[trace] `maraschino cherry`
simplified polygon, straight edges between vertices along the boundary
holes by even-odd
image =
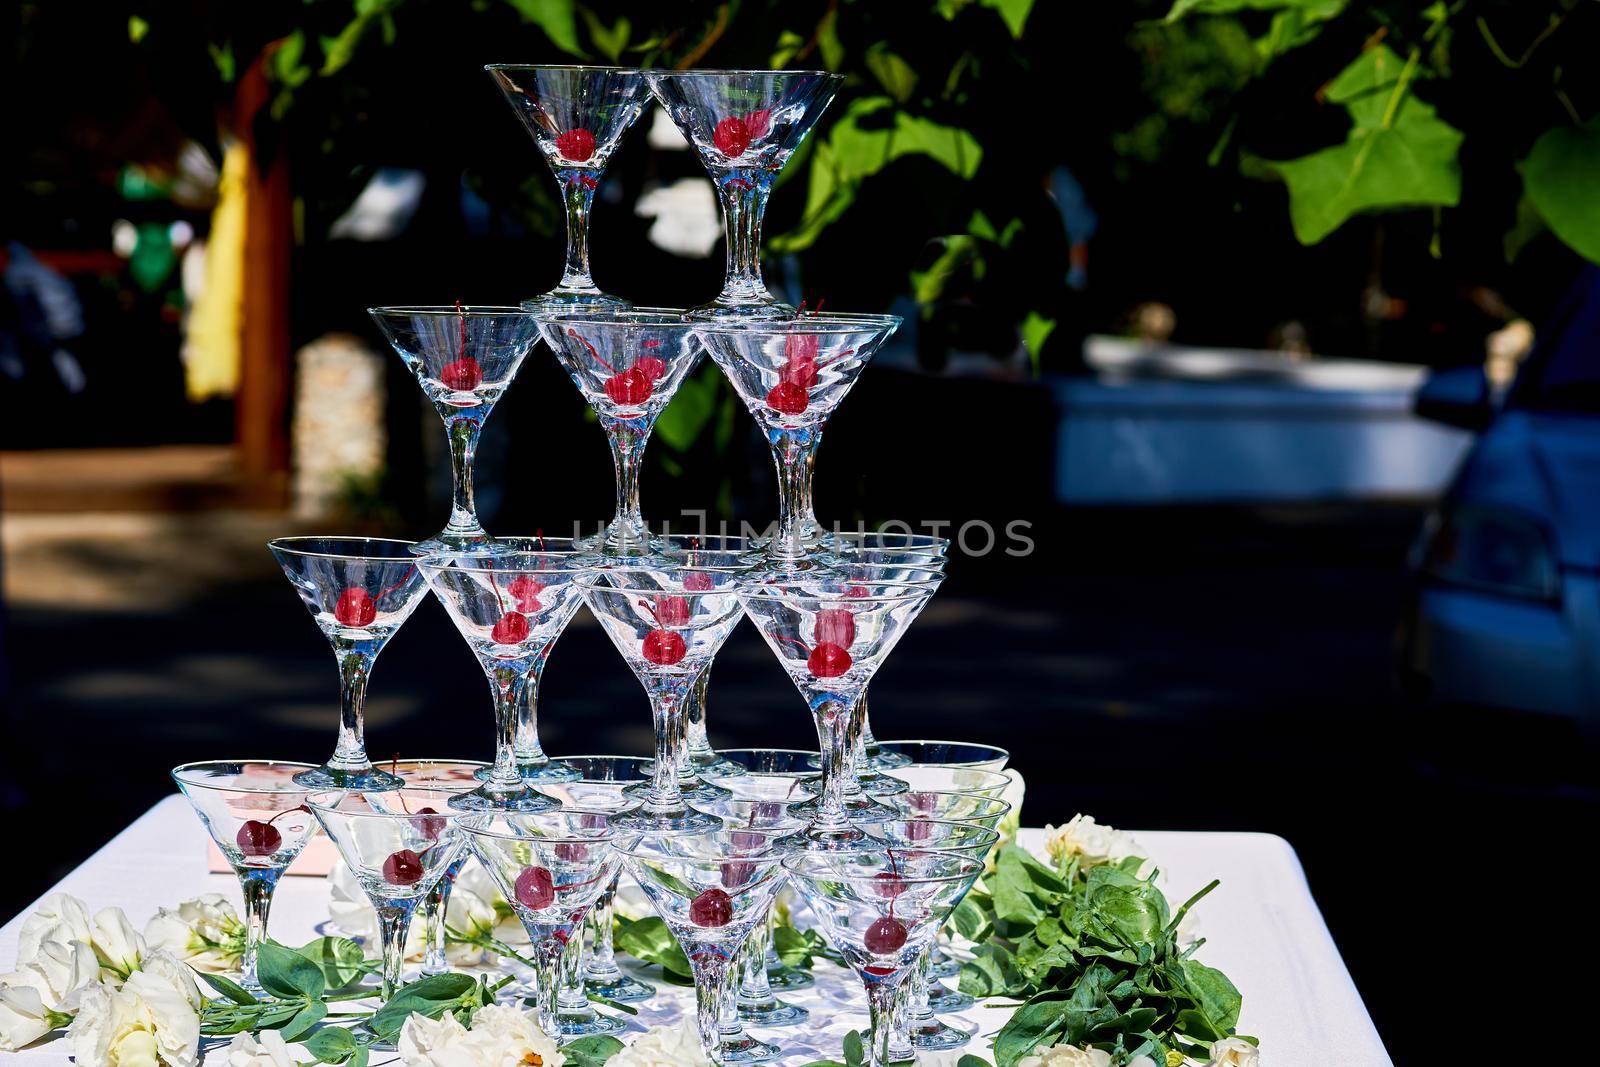
[[[819,678],[835,678],[846,674],[852,666],[852,660],[847,650],[836,643],[821,643],[808,655],[807,668],[813,676]]]
[[[765,397],[765,402],[768,407],[781,414],[790,415],[798,415],[803,413],[809,408],[809,394],[806,388],[794,382],[780,380]]]
[[[888,955],[897,951],[907,942],[907,930],[900,921],[890,916],[883,916],[872,923],[865,932],[864,944],[868,951],[878,955]]]
[[[785,364],[780,370],[780,380],[808,389],[817,383],[819,336],[813,333],[792,333],[785,336]]]
[[[291,812],[307,812],[306,808],[302,805],[280,812],[267,821],[249,820],[242,823],[236,834],[236,844],[240,852],[246,857],[258,857],[270,855],[276,852],[282,845],[282,835],[271,823]]]
[[[507,591],[515,602],[518,610],[524,613],[532,613],[541,610],[542,606],[539,597],[546,587],[530,575],[524,574],[515,578],[508,584]]]
[[[475,358],[467,354],[468,334],[465,312],[461,301],[456,301],[456,308],[460,323],[459,340],[459,351],[456,359],[446,364],[441,368],[439,379],[448,389],[458,392],[469,392],[477,388],[483,377],[481,368]]]
[[[758,109],[744,116],[744,123],[745,129],[751,141],[759,140],[769,132],[771,123],[771,113],[769,109]]]
[[[690,919],[696,926],[713,928],[727,925],[732,920],[733,910],[731,898],[728,893],[719,888],[713,887],[704,890],[691,901],[689,912]]]
[[[584,162],[591,158],[596,146],[596,140],[592,133],[586,129],[580,127],[567,130],[556,138],[557,147],[563,158],[577,162]]]
[[[894,899],[904,892],[906,886],[904,881],[896,874],[890,871],[884,871],[874,875],[874,891],[883,899]]]
[[[374,621],[376,613],[375,600],[361,587],[349,587],[342,591],[335,605],[333,613],[337,621],[342,625],[354,628],[364,628]]]
[[[418,853],[410,849],[402,849],[388,856],[382,866],[382,873],[385,881],[395,886],[408,886],[420,881],[424,873],[424,867]]]
[[[491,632],[492,640],[498,645],[515,645],[527,640],[531,631],[530,623],[526,615],[516,611],[507,611],[495,623]]]
[[[666,374],[667,367],[665,361],[656,355],[646,354],[636,361],[635,365],[653,384]],[[648,351],[659,348],[662,342],[658,340],[652,339],[643,342],[643,347]]]
[[[733,157],[741,156],[751,144],[752,136],[744,120],[738,116],[729,116],[718,122],[713,132],[713,142],[716,148],[726,156]]]
[[[846,609],[838,608],[822,609],[817,614],[815,624],[815,634],[818,642],[832,644],[847,648],[855,641],[855,629],[854,614]]]
[[[659,629],[647,634],[642,646],[642,654],[647,661],[658,666],[671,666],[680,662],[685,658],[687,651],[686,644],[682,636],[672,631]]]
[[[541,867],[527,867],[519,874],[514,883],[514,895],[517,901],[530,909],[539,910],[548,907],[555,899],[555,888],[553,875],[548,869]]]
[[[412,820],[412,824],[418,833],[430,841],[437,841],[448,825],[448,819],[431,807],[422,807]]]
[[[711,573],[702,571],[690,571],[683,575],[683,585],[686,590],[696,592],[708,592],[714,588],[714,580]]]
[[[691,616],[690,606],[686,598],[677,596],[660,596],[655,599],[654,616],[659,625],[670,627],[687,625]]]
[[[645,360],[636,361],[635,365],[620,373],[599,354],[595,346],[573,328],[568,328],[568,335],[576,339],[588,350],[595,361],[612,375],[603,382],[603,390],[614,403],[631,406],[643,404],[652,395],[655,378],[639,365]]]

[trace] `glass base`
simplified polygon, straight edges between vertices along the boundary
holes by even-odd
[[[773,851],[791,853],[822,852],[853,852],[874,850],[883,848],[883,840],[870,837],[858,827],[852,826],[846,829],[832,831],[811,827],[800,833],[777,839],[773,844]]]
[[[893,769],[912,765],[912,759],[900,753],[879,750],[873,753],[869,748],[868,763],[879,770]]]
[[[586,975],[585,988],[587,993],[620,1003],[636,1003],[650,999],[655,995],[656,989],[651,985],[620,972],[618,977],[610,977],[598,980]]]
[[[796,310],[793,306],[774,300],[769,302],[732,304],[723,302],[721,296],[716,301],[690,309],[685,318],[689,321],[716,322],[735,321],[786,321],[796,318]]]
[[[590,1009],[586,1012],[567,1014],[558,1011],[558,1043],[589,1036],[605,1034],[617,1034],[628,1028],[626,1022]]]
[[[765,1063],[776,1059],[782,1051],[778,1046],[756,1039],[746,1034],[741,1034],[736,1037],[722,1037],[718,1060],[719,1064],[736,1064]]]
[[[435,536],[416,543],[409,549],[410,553],[417,556],[423,556],[444,553],[468,551],[481,551],[494,545],[493,537],[480,528],[473,531],[454,531],[447,528]]]
[[[769,968],[767,973],[769,986],[776,991],[793,991],[812,987],[815,983],[814,977],[808,972],[802,969],[781,965]]]
[[[910,785],[904,780],[887,775],[870,772],[858,778],[862,791],[870,796],[893,796],[910,791]]]
[[[911,1030],[911,1044],[916,1052],[958,1049],[970,1043],[972,1034],[948,1025],[936,1018],[925,1024],[918,1024],[913,1022]]]
[[[589,309],[606,310],[627,309],[633,306],[630,301],[594,290],[565,289],[559,286],[554,289],[538,296],[525,299],[520,302],[521,310],[528,312]]]
[[[450,797],[448,803],[451,808],[462,811],[509,811],[527,814],[534,814],[558,810],[561,805],[553,799],[525,785],[512,789],[491,788],[487,783],[475,790]]]
[[[712,815],[686,809],[680,812],[666,813],[654,813],[644,809],[636,809],[612,816],[608,821],[611,828],[644,833],[682,833],[711,831],[722,828],[722,821]]]
[[[746,1024],[763,1027],[778,1027],[798,1024],[807,1020],[810,1015],[808,1010],[797,1005],[787,1004],[773,998],[756,1005],[747,1005],[741,1002],[738,1008],[739,1017]]]
[[[326,764],[319,768],[298,773],[293,778],[294,784],[312,789],[345,790],[360,792],[384,792],[399,788],[405,783],[402,778],[369,766],[365,769],[345,770]]]
[[[715,802],[731,799],[733,795],[730,790],[698,779],[687,779],[679,781],[679,790],[686,802]],[[653,783],[644,781],[625,787],[622,794],[631,800],[647,803]]]
[[[975,1002],[971,996],[948,988],[937,982],[932,982],[929,987],[928,1005],[930,1010],[937,1014],[951,1014],[959,1012],[971,1006]]]
[[[863,795],[847,799],[845,805],[847,817],[854,823],[876,823],[897,819],[901,817],[897,811]],[[821,801],[814,799],[791,806],[789,810],[792,814],[803,817],[814,814],[818,809]]]
[[[961,961],[954,959],[946,954],[936,945],[932,951],[929,975],[935,979],[940,979],[956,977],[960,972],[962,965]]]
[[[735,777],[747,774],[747,768],[724,757],[714,751],[708,751],[704,753],[690,753],[688,760],[689,769],[697,775],[704,776]]]
[[[582,776],[575,768],[559,760],[546,758],[541,761],[518,762],[519,775],[524,782],[567,782],[579,780]],[[480,781],[487,781],[493,774],[493,767],[484,767],[474,772],[474,777]]]
[[[580,551],[596,553],[608,559],[628,559],[652,555],[661,552],[664,545],[640,519],[629,520],[614,518],[597,533],[576,539],[572,546]]]

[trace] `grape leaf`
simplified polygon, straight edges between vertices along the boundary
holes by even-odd
[[[1600,201],[1593,193],[1600,184],[1600,128],[1562,128],[1549,129],[1540,136],[1518,168],[1523,178],[1527,199],[1556,236],[1590,261],[1600,263]]]

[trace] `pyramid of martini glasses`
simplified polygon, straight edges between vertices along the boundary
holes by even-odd
[[[397,988],[413,913],[427,925],[425,974],[445,970],[443,913],[456,872],[475,856],[517,912],[531,940],[535,998],[544,1030],[564,1040],[623,1028],[590,1002],[648,1000],[656,991],[618,968],[612,949],[612,899],[622,872],[635,881],[681,945],[695,973],[697,1026],[706,1055],[717,1063],[768,1062],[782,1049],[743,1030],[802,1023],[806,1009],[779,1001],[774,991],[810,983],[809,974],[781,966],[770,947],[772,905],[780,886],[792,886],[830,944],[862,977],[870,1011],[872,1062],[963,1044],[969,1037],[934,1016],[971,1002],[934,981],[956,968],[934,944],[944,921],[980,872],[1005,812],[1005,751],[975,744],[873,741],[866,725],[868,683],[943,581],[948,542],[934,537],[828,533],[814,518],[810,494],[814,457],[826,420],[900,320],[887,315],[798,313],[767,293],[759,266],[760,225],[770,187],[835,93],[840,78],[821,72],[676,71],[497,65],[486,68],[553,168],[566,207],[569,241],[560,285],[515,307],[454,306],[373,308],[373,319],[442,416],[450,444],[455,488],[447,526],[424,542],[329,536],[280,538],[268,546],[336,653],[343,700],[336,749],[322,766],[263,761],[188,764],[172,773],[242,880],[251,943],[242,984],[258,989],[254,963],[274,884],[318,826],[329,835],[378,912],[382,934],[382,995]],[[721,198],[728,254],[726,284],[713,302],[691,310],[640,308],[598,290],[586,248],[590,207],[610,157],[653,95],[700,155]],[[479,431],[525,358],[541,339],[566,370],[607,434],[616,464],[617,511],[607,526],[590,538],[490,537],[474,514],[472,461]],[[652,534],[639,509],[639,466],[654,423],[703,354],[709,352],[767,435],[778,471],[780,522],[766,540]],[[491,692],[496,751],[492,765],[430,759],[371,764],[363,746],[363,697],[379,652],[431,590],[480,662]],[[596,617],[647,695],[655,731],[655,756],[548,756],[539,744],[537,692],[545,661],[581,605]],[[816,724],[820,752],[712,750],[706,735],[707,688],[714,655],[743,617],[750,618],[794,684]]]

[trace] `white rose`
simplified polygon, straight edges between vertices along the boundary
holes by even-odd
[[[303,1058],[296,1053],[306,1051],[302,1045],[289,1045],[277,1030],[263,1030],[256,1037],[247,1032],[236,1034],[227,1049],[225,1061],[227,1067],[297,1067],[301,1063],[315,1062],[309,1053]]]
[[[414,1012],[404,1023],[398,1044],[401,1062],[409,1067],[561,1067],[566,1061],[553,1040],[540,1029],[530,1014],[509,1006],[489,1005],[478,1010],[473,1017],[471,1029],[465,1028],[451,1012],[434,1021]]]
[[[177,909],[160,908],[145,928],[144,936],[148,949],[167,951],[198,970],[211,973],[220,973],[235,969],[244,952],[247,938],[246,926],[221,894],[207,894],[180,904]]]
[[[196,1067],[198,1060],[200,994],[186,967],[165,951],[149,952],[139,969],[131,972],[119,988],[108,980],[85,988],[80,996],[78,1014],[67,1031],[79,1067]]]
[[[82,900],[65,893],[55,893],[43,899],[39,907],[23,921],[20,928],[17,961],[19,965],[32,962],[42,944],[47,941],[66,943],[73,941],[89,942],[91,931],[89,910]]]
[[[1036,1048],[1033,1053],[1021,1058],[1016,1067],[1109,1067],[1111,1056],[1102,1050],[1090,1048],[1082,1049],[1076,1046],[1063,1044]]]
[[[607,1063],[607,1067],[710,1067],[698,1038],[697,1028],[691,1025],[669,1026],[650,1028],[630,1045],[615,1054]]]
[[[133,927],[120,907],[103,909],[95,914],[89,939],[106,977],[121,980],[137,969],[145,951],[145,941]]]
[[[1260,1057],[1257,1047],[1244,1039],[1230,1036],[1211,1045],[1210,1060],[1206,1067],[1259,1067]]]
[[[1130,857],[1144,857],[1148,855],[1131,835],[1108,826],[1097,824],[1092,816],[1077,814],[1064,826],[1057,828],[1049,825],[1045,827],[1047,853],[1052,861],[1062,864],[1076,856],[1083,868],[1118,862]]]
[[[79,989],[99,981],[99,964],[88,944],[81,940],[68,943],[47,940],[39,945],[33,961],[20,966],[16,973],[0,976],[0,1050],[12,1051],[67,1023],[75,1009]]]

